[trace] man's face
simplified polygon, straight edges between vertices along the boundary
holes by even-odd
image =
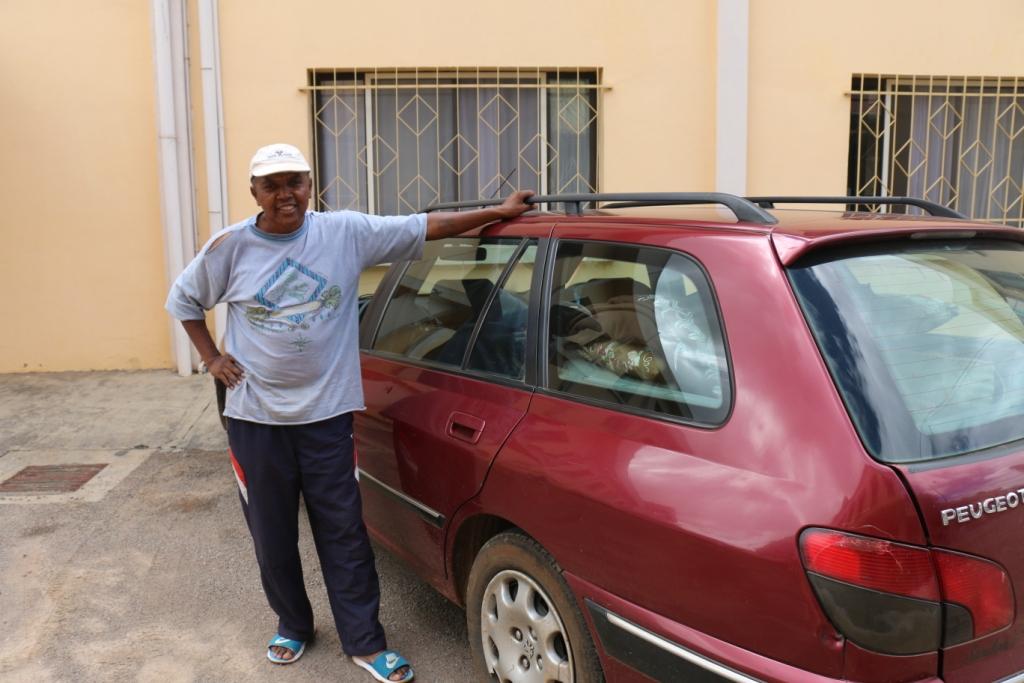
[[[261,220],[261,228],[270,232],[291,232],[301,226],[307,209],[311,193],[311,178],[308,172],[283,172],[266,176],[253,178],[251,184],[251,192],[264,214]]]

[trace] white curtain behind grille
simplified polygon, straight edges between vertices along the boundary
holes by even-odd
[[[365,97],[363,91],[347,90],[333,91],[317,91],[316,96],[317,108],[315,118],[316,140],[317,144],[318,206],[334,209],[348,209],[366,212],[369,208],[367,191],[366,154]]]
[[[962,194],[966,191],[969,203],[963,204],[970,215],[993,220],[1016,219],[1019,226],[1024,215],[1024,97],[1002,96],[969,101],[965,115],[965,132],[969,144],[962,145],[966,151],[973,145],[980,150],[978,164],[983,169],[975,182],[975,177],[961,175]]]
[[[951,206],[971,217],[1021,224],[1024,181],[1024,98],[1010,95],[980,97],[976,87],[973,92],[907,96],[899,96],[895,137],[893,144],[893,176],[890,182],[893,191]],[[986,88],[987,93],[994,94],[994,88]],[[905,181],[905,190],[899,186]]]
[[[397,78],[384,75],[362,90],[317,90],[315,126],[320,207],[331,209],[347,208],[382,214],[410,213],[436,202],[501,197],[517,189],[557,192],[590,192],[596,190],[596,96],[592,90],[575,88],[576,82],[546,89],[539,79],[482,79],[471,88],[453,88],[454,79]],[[338,84],[357,84],[353,78]],[[508,82],[521,87],[500,87]]]

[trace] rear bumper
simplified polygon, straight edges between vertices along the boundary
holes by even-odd
[[[846,680],[813,673],[758,654],[695,631],[621,599],[569,573],[564,573],[565,578],[585,610],[606,671],[627,669],[637,676],[622,676],[630,680],[648,680],[667,681],[690,680],[714,683],[836,683]],[[939,678],[920,679],[915,683],[943,683]],[[1024,683],[1024,679],[1013,678],[1004,683]]]

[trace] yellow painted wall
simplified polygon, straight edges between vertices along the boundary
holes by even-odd
[[[188,15],[188,31],[187,40],[189,44],[191,56],[189,63],[189,93],[192,116],[192,134],[194,155],[193,162],[194,185],[195,189],[197,250],[210,238],[210,223],[207,200],[208,196],[208,175],[206,171],[206,165],[203,99],[203,87],[201,67],[200,40],[198,3],[192,0],[187,3]]]
[[[248,190],[247,165],[253,150],[269,142],[292,141],[308,153],[312,148],[308,93],[301,91],[310,68],[481,66],[516,66],[601,67],[609,90],[602,95],[603,138],[599,150],[602,189],[626,191],[713,189],[714,152],[712,131],[714,123],[714,2],[658,0],[645,3],[643,13],[626,3],[609,0],[587,3],[583,11],[578,3],[531,0],[517,4],[514,13],[505,5],[466,0],[450,0],[439,5],[393,1],[361,5],[357,17],[350,6],[309,0],[294,1],[286,13],[270,0],[222,0],[220,4],[221,43],[228,150],[229,205],[231,221],[239,221],[257,210]],[[382,273],[368,270],[362,279],[360,292],[373,291]],[[258,44],[295,46],[276,50],[252,50]]]
[[[0,341],[0,372],[171,367],[170,324],[162,308],[167,286],[159,197],[151,11],[148,0],[47,0],[0,3],[0,81],[4,87],[2,141],[5,154],[0,176],[5,209],[1,214],[0,285],[10,303]],[[447,0],[436,4],[393,0],[354,4],[313,0],[219,0],[230,222],[241,220],[257,209],[248,192],[247,164],[254,149],[271,141],[291,141],[310,151],[309,95],[301,90],[310,68],[477,66],[601,67],[608,90],[603,95],[599,177],[604,191],[713,190],[715,172],[716,4],[714,0],[593,0],[525,0],[513,6],[476,0]],[[750,56],[748,190],[752,193],[839,193],[846,185],[850,75],[861,72],[952,75],[1024,76],[1024,4],[1018,0],[915,0],[891,1],[750,0]],[[196,2],[189,0],[198,234],[200,243],[209,236]]]
[[[639,5],[615,0],[588,2],[529,0],[513,4],[472,0],[449,0],[439,3],[418,3],[395,0],[359,4],[298,0],[289,3],[285,12],[275,0],[220,0],[220,16],[231,218],[238,221],[257,210],[248,192],[247,163],[255,148],[273,141],[293,141],[308,152],[311,146],[308,94],[300,91],[309,68],[480,66],[561,66],[604,67],[604,81],[613,87],[603,98],[602,188],[619,190],[713,189],[714,58],[714,3],[707,0],[648,0]]]
[[[0,287],[6,303],[0,339],[0,372],[166,367],[171,364],[168,329],[162,307],[166,282],[158,194],[153,73],[149,3],[136,0],[48,0],[44,2],[0,2],[0,81],[3,85],[0,178],[3,210],[0,214]]]
[[[819,0],[750,0],[750,65],[748,167],[748,192],[752,194],[845,194],[849,132],[851,76],[855,73],[955,76],[1024,76],[1024,3],[1019,0],[898,0],[859,0],[855,2],[823,2]]]

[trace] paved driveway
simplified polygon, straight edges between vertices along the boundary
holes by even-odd
[[[319,639],[297,664],[275,668],[262,655],[276,623],[264,600],[251,547],[224,452],[224,438],[211,405],[212,391],[207,377],[180,378],[168,372],[0,375],[0,624],[0,679],[7,681],[160,681],[370,681],[369,676],[342,657],[307,525],[300,542],[311,601],[319,621]],[[383,588],[381,617],[392,644],[415,664],[418,682],[472,682],[463,613],[432,590],[389,554],[378,548],[377,562]],[[61,476],[91,477],[77,492],[34,494],[4,488],[61,487]],[[19,471],[22,477],[5,485]]]

